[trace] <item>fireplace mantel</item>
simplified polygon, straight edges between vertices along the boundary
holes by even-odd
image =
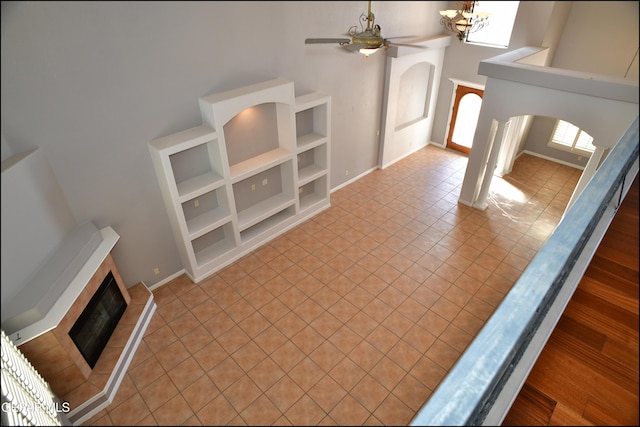
[[[111,251],[119,239],[119,235],[109,226],[99,230],[99,234],[102,239],[83,265],[79,269],[76,275],[71,280],[69,284],[62,291],[60,295],[48,309],[42,318],[17,330],[12,331],[6,329],[3,320],[3,327],[13,342],[19,346],[40,335],[55,328],[61,321],[79,295]]]

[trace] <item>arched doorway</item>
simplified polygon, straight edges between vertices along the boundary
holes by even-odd
[[[482,98],[484,94],[484,90],[477,87],[471,87],[456,83],[455,94],[452,104],[451,118],[446,141],[446,147],[469,155],[471,149],[482,102]]]

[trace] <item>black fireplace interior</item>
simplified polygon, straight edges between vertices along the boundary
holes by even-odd
[[[70,336],[89,365],[93,369],[125,310],[127,305],[111,271],[110,271],[69,332]]]

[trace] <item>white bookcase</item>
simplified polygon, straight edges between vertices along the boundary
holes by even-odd
[[[151,141],[148,145],[174,235],[186,273],[194,282],[198,282],[296,225],[330,206],[329,176],[331,103],[329,96],[317,93],[294,97],[294,83],[280,78],[200,98],[199,103],[203,125]]]

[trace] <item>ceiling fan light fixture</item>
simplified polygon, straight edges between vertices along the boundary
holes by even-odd
[[[372,54],[377,52],[377,51],[381,49],[377,48],[362,48],[358,50],[360,51],[358,52],[366,56],[367,57]]]
[[[480,30],[489,24],[489,18],[490,14],[485,12],[474,12],[474,9],[478,2],[476,1],[457,1],[458,10],[443,10],[439,12],[441,16],[441,23],[445,28],[457,34],[458,39],[461,41],[465,40],[468,34]]]
[[[337,43],[346,50],[350,52],[358,52],[366,57],[390,46],[399,46],[400,44],[391,42],[389,39],[385,39],[381,34],[381,26],[375,23],[375,16],[371,11],[371,1],[369,0],[367,13],[361,14],[359,22],[360,30],[357,25],[351,26],[346,33],[352,38],[307,38],[304,44]],[[414,46],[409,44],[401,44],[404,46]],[[423,47],[416,44],[415,47]],[[366,27],[363,25],[366,21]]]

